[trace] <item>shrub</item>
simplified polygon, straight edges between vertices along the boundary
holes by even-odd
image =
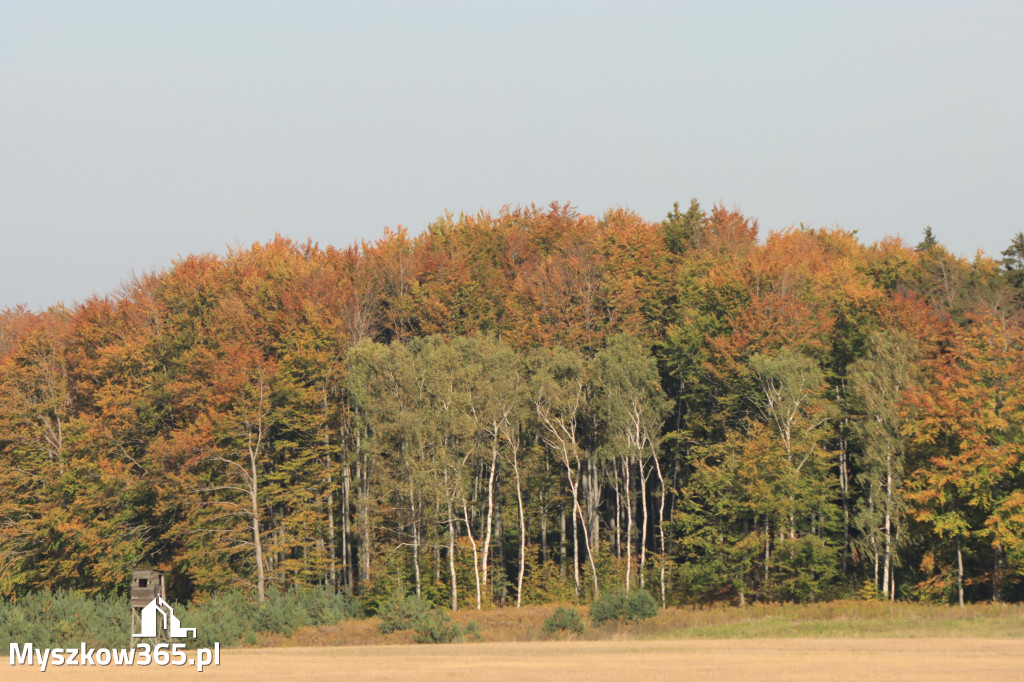
[[[358,615],[357,604],[345,596],[320,588],[279,592],[271,591],[263,604],[258,604],[248,592],[226,591],[187,605],[173,604],[174,611],[185,627],[196,628],[198,638],[185,642],[191,646],[210,647],[217,641],[224,647],[258,643],[256,632],[289,634],[299,627],[330,624]],[[115,595],[88,596],[79,592],[40,592],[27,594],[16,602],[0,600],[0,655],[11,642],[26,641],[42,648],[73,647],[84,641],[87,645],[107,648],[125,646],[130,643],[131,611],[127,598]]]
[[[628,593],[620,590],[613,591],[609,590],[602,593],[598,599],[590,606],[590,613],[592,622],[596,625],[611,621],[616,621],[621,619],[625,616],[627,609]]]
[[[629,596],[626,607],[626,617],[630,620],[635,621],[639,621],[651,618],[657,615],[658,609],[658,605],[654,598],[648,591],[642,589],[632,592]]]
[[[568,608],[559,606],[554,613],[545,620],[543,627],[544,632],[552,635],[557,633],[566,632],[573,634],[581,634],[584,629],[583,621],[579,613],[573,608]]]
[[[874,581],[870,577],[864,581],[864,582],[858,594],[861,599],[867,601],[879,599],[881,596]]]
[[[238,591],[228,591],[216,594],[202,601],[183,606],[174,604],[175,613],[182,613],[182,619],[188,626],[197,628],[197,641],[187,643],[199,646],[212,646],[212,642],[220,642],[222,646],[259,643],[255,633],[271,633],[289,635],[301,627],[336,624],[340,620],[355,617],[360,613],[356,603],[344,595],[320,588],[280,591],[270,590],[262,604],[255,601],[250,594]]]
[[[83,593],[64,591],[42,591],[25,595],[16,602],[0,600],[0,652],[5,652],[11,642],[31,642],[41,649],[73,647],[84,641],[88,646],[109,647],[126,646],[130,634],[131,610],[126,600],[116,596],[87,596]]]
[[[596,624],[625,619],[632,621],[638,621],[654,617],[657,613],[658,607],[653,597],[645,590],[641,589],[631,592],[620,591],[605,591],[591,606],[591,620]]]
[[[414,596],[403,597],[396,596],[381,605],[378,612],[380,619],[378,630],[383,634],[389,634],[396,631],[405,630],[414,630],[430,611],[435,608],[432,604]]]
[[[459,627],[453,623],[447,613],[435,608],[433,608],[423,614],[415,626],[414,641],[418,643],[447,643],[462,639],[462,633]]]
[[[464,634],[467,640],[478,642],[483,640],[482,632],[479,624],[475,621],[471,621],[466,624]]]

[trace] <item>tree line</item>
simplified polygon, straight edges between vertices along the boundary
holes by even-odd
[[[132,567],[149,564],[170,571],[170,594],[181,601],[241,585],[262,601],[268,591],[317,586],[373,601],[406,591],[451,608],[594,599],[603,591],[645,587],[663,604],[819,600],[849,595],[938,601],[1019,600],[1024,594],[1024,433],[1024,235],[1018,235],[999,258],[957,258],[928,231],[915,247],[893,238],[864,246],[850,230],[799,227],[759,236],[757,221],[718,205],[707,212],[694,201],[653,224],[622,208],[596,218],[559,204],[440,218],[415,238],[402,229],[344,249],[282,239],[214,255],[184,256],[165,270],[136,277],[111,294],[37,313],[18,307],[0,312],[0,594],[12,598],[45,588],[111,593],[125,590]]]

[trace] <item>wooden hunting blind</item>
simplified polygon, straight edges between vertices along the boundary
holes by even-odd
[[[166,600],[165,577],[165,571],[153,569],[135,569],[132,573],[131,598],[131,605],[133,609],[146,607],[153,599],[159,597]]]

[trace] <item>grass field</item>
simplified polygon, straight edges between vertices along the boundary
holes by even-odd
[[[409,632],[381,635],[374,619],[344,621],[335,627],[305,628],[288,637],[263,636],[261,648],[223,650],[221,666],[204,670],[199,680],[278,680],[304,682],[319,680],[547,680],[570,681],[626,680],[835,680],[894,679],[904,680],[1024,680],[1024,606],[974,605],[961,609],[957,607],[851,601],[804,605],[762,605],[697,609],[667,609],[647,622],[590,627],[580,637],[550,640],[540,628],[555,606],[454,613],[457,623],[478,622],[487,642],[415,646]],[[45,673],[28,666],[9,667],[3,660],[1,680],[177,680],[199,675],[194,668],[49,668]]]
[[[590,626],[586,607],[577,607],[587,622],[587,629],[577,640],[670,639],[789,638],[918,638],[949,637],[996,638],[1024,638],[1024,605],[976,604],[962,608],[954,606],[850,600],[810,604],[757,604],[744,607],[677,608],[663,610],[653,619],[636,624],[616,623],[595,628]],[[554,605],[481,611],[461,610],[452,616],[462,626],[471,621],[479,623],[485,642],[539,641],[549,639],[542,631],[543,621],[556,609]],[[288,637],[264,636],[261,643],[269,647],[404,644],[413,642],[411,632],[382,635],[376,629],[376,619],[345,621],[333,627],[305,628]]]
[[[4,680],[144,680],[156,682],[185,679],[262,681],[309,682],[324,680],[537,680],[576,681],[717,680],[1020,680],[1024,675],[1024,641],[1017,639],[926,638],[922,639],[876,639],[790,638],[709,640],[509,642],[473,644],[370,646],[274,649],[241,649],[224,652],[221,666],[199,673],[187,668],[52,668],[45,673],[21,667],[4,670]]]

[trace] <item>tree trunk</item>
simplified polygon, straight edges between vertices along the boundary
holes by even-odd
[[[664,516],[666,500],[666,491],[664,478],[660,467],[660,463],[656,454],[654,454],[653,459],[661,491],[659,503],[658,519],[660,557],[660,573],[659,577],[662,608],[667,607],[665,578],[666,572],[666,546],[664,524]],[[741,605],[743,600],[742,590],[741,592]]]
[[[992,582],[992,601],[998,603],[1002,601],[1002,591],[1003,551],[1001,546],[997,545],[994,549],[994,554]]]
[[[488,479],[487,490],[487,506],[485,532],[483,547],[482,572],[482,579],[485,589],[488,584],[488,573],[490,552],[490,548],[492,533],[492,523],[494,508],[494,487],[497,465],[498,448],[497,442],[493,442],[491,466]]]
[[[957,583],[959,604],[961,607],[965,607],[964,598],[964,591],[963,582],[964,574],[962,553],[961,540],[959,535],[956,540],[956,546],[958,569]]]
[[[451,495],[447,491],[447,471],[445,474],[446,498],[448,517],[448,528],[449,532],[448,551],[448,555],[451,585],[451,607],[453,611],[457,611],[458,605],[457,577],[456,573],[455,556],[455,517],[451,502]]]
[[[647,501],[647,480],[650,473],[645,471],[642,455],[638,455],[638,461],[640,477],[640,489],[639,504],[642,505],[642,523],[640,549],[640,564],[638,570],[639,580],[641,589],[645,587],[646,544],[649,521],[649,513]]]
[[[257,468],[256,464],[259,442],[258,437],[255,451],[251,442],[249,446],[250,474],[251,478],[249,488],[251,507],[251,517],[256,569],[256,584],[258,600],[261,604],[265,599],[265,580],[264,563],[258,500]]]
[[[471,521],[466,498],[463,495],[463,508],[468,538],[471,545],[473,556],[474,573],[476,590],[476,606],[477,610],[481,610],[482,606],[481,589],[481,573],[477,545],[472,532]]]
[[[572,488],[573,503],[572,524],[573,556],[573,570],[574,592],[578,598],[580,590],[579,565],[578,523],[583,514],[576,514],[579,508],[576,489],[570,484]]]
[[[613,486],[615,497],[614,524],[614,532],[615,550],[616,558],[621,559],[622,554],[621,537],[621,494],[620,487],[621,483],[618,471],[618,467],[613,465],[611,468],[614,472]]]
[[[622,457],[623,467],[625,491],[625,505],[627,521],[625,537],[626,543],[626,557],[625,588],[628,592],[631,588],[632,546],[633,520],[631,495],[630,490],[630,466],[628,457]]]
[[[367,458],[361,447],[361,439],[358,434],[356,438],[357,451],[359,451],[359,460],[357,466],[357,477],[360,483],[359,500],[360,529],[362,534],[360,546],[360,566],[359,581],[361,585],[367,584],[370,578],[370,566],[371,538],[369,518],[370,496]]]
[[[883,573],[883,593],[888,597],[891,591],[890,585],[892,560],[892,516],[891,512],[893,503],[892,476],[892,457],[891,453],[887,453],[886,462],[886,494],[884,524],[885,539]]]
[[[412,478],[410,474],[409,481],[410,519],[413,541],[412,543],[416,597],[421,597],[421,572],[419,551],[420,545],[419,527],[416,506],[414,487]]]
[[[353,591],[352,550],[350,540],[350,532],[349,509],[350,502],[351,472],[350,465],[346,462],[343,472],[343,498],[342,521],[342,550],[345,578],[345,591],[347,596],[352,597]]]
[[[513,466],[516,484],[516,489],[519,525],[519,563],[517,581],[517,596],[516,607],[520,609],[522,600],[522,588],[524,579],[525,565],[526,529],[524,507],[522,492],[521,478],[517,459],[513,459]],[[546,540],[545,542],[545,556],[546,554]]]
[[[567,532],[566,521],[565,504],[563,501],[560,506],[560,577],[564,579],[566,575],[567,557]]]

